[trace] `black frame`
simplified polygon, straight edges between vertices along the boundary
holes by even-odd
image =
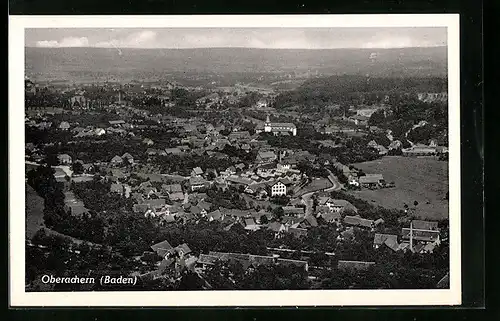
[[[461,99],[461,163],[462,207],[461,223],[462,229],[462,307],[481,308],[485,306],[485,276],[484,191],[484,154],[483,123],[484,119],[483,94],[483,76],[482,1],[443,1],[439,3],[432,0],[420,1],[384,1],[386,2],[349,1],[333,4],[309,4],[288,2],[279,6],[273,2],[262,4],[256,2],[240,4],[224,1],[193,4],[186,1],[138,0],[121,1],[91,0],[68,1],[62,0],[9,0],[11,15],[64,14],[200,14],[310,14],[415,13],[460,13],[460,21],[461,79],[460,83]],[[358,308],[341,311],[337,308],[333,309],[316,309],[304,308],[294,312],[294,316],[321,317],[325,311],[330,316],[348,316],[365,320],[377,315],[380,319],[398,319],[407,315],[428,319],[433,308],[426,307],[419,310],[409,310],[405,308],[377,308],[377,312],[372,313],[373,309],[363,310]],[[236,311],[222,311],[218,309],[188,310],[181,308],[170,311],[172,317],[179,316],[190,318],[201,315],[208,318],[225,317],[233,319],[242,315]],[[54,311],[11,311],[11,316],[26,318],[35,315],[52,319],[54,315],[66,320],[71,312],[65,308]],[[277,311],[260,308],[259,310],[245,309],[245,315],[255,320],[266,315],[274,316]],[[116,315],[116,311],[96,311],[82,310],[77,316],[97,318],[96,313],[103,319]],[[461,311],[455,308],[443,307],[444,311],[432,311],[438,316],[446,312],[450,316],[469,315],[469,311]],[[119,313],[143,318],[146,311],[131,311],[127,308]],[[292,309],[286,308],[280,316],[289,315]]]

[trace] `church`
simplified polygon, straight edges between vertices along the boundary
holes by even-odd
[[[271,123],[269,116],[268,114],[265,122],[264,126],[260,125],[256,128],[256,132],[258,133],[263,132],[270,132],[277,136],[278,135],[290,135],[296,136],[297,132],[297,129],[294,123]]]

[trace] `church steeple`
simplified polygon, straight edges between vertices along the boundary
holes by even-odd
[[[269,114],[267,114],[266,121],[264,125],[264,131],[267,132],[271,132],[272,130],[272,128],[270,120]]]

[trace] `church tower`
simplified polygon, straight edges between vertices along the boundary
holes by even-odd
[[[269,115],[267,115],[265,124],[264,125],[264,131],[267,132],[271,132],[272,128]]]

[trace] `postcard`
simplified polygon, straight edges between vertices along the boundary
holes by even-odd
[[[404,306],[461,305],[459,15],[455,14],[406,15],[47,16],[9,16],[9,229],[10,303],[12,307],[89,306]]]

